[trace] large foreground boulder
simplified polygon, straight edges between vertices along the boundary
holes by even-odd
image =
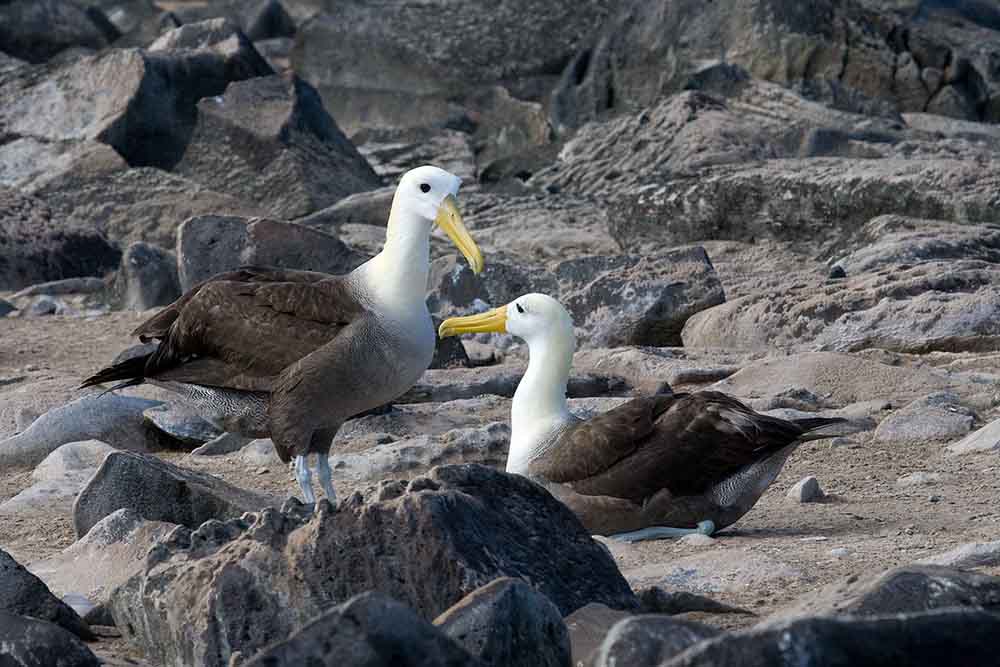
[[[82,639],[89,640],[95,637],[85,622],[66,604],[52,594],[42,581],[14,560],[7,552],[0,549],[0,612],[31,616],[38,619],[49,621],[71,632]]]
[[[0,663],[7,667],[99,667],[102,663],[87,647],[82,641],[57,625],[37,618],[17,615],[0,610]]]
[[[269,498],[233,486],[209,474],[184,469],[149,455],[121,451],[109,454],[93,477],[77,498],[73,508],[74,524],[78,537],[82,537],[101,520],[119,509],[131,509],[143,518],[154,521],[162,521],[196,528],[206,521],[229,519],[250,511],[256,511],[273,504]]]
[[[247,663],[245,667],[277,667],[285,665],[309,665],[313,667],[421,667],[432,665],[436,667],[481,667],[485,665],[465,651],[461,646],[404,605],[377,593],[363,593],[323,614],[285,640],[262,651]]]
[[[591,539],[574,515],[537,485],[524,478],[475,465],[442,466],[408,482],[387,481],[345,500],[336,512],[323,500],[309,519],[291,503],[286,512],[270,510],[224,523],[210,521],[194,532],[180,528],[151,550],[146,568],[114,593],[111,606],[117,625],[154,660],[166,664],[225,665],[236,650],[248,656],[271,642],[282,640],[330,606],[365,591],[376,590],[405,603],[426,620],[434,617],[469,593],[501,576],[522,578],[551,600],[562,615],[595,600],[619,608],[636,606],[635,598],[606,550]]]

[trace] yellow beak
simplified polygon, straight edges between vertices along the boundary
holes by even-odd
[[[441,203],[434,223],[443,229],[450,239],[466,258],[474,274],[480,274],[484,266],[483,255],[466,228],[456,203],[454,196],[449,194]]]
[[[507,305],[482,313],[469,316],[449,318],[442,322],[437,333],[440,338],[466,333],[483,333],[487,332],[506,333]]]

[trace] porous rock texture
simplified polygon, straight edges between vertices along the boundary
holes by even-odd
[[[284,512],[269,510],[226,522],[210,521],[194,531],[180,528],[151,550],[145,569],[114,593],[111,606],[117,625],[152,658],[166,665],[196,664],[225,665],[236,650],[247,656],[272,642],[282,640],[326,608],[366,590],[377,590],[411,607],[420,616],[431,619],[471,592],[501,576],[519,577],[550,599],[562,615],[593,601],[627,609],[637,602],[605,549],[592,540],[572,514],[538,486],[528,480],[475,465],[442,466],[407,483],[388,481],[345,500],[336,512],[323,500],[311,518],[292,505]]]

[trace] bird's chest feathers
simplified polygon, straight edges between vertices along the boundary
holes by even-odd
[[[385,332],[398,351],[391,363],[400,385],[405,385],[404,390],[409,388],[423,373],[431,363],[435,351],[436,337],[432,320],[425,307],[417,309],[405,310],[400,309],[386,314],[380,323]]]

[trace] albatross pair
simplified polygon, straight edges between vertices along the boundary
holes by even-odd
[[[384,250],[349,274],[340,277],[317,272],[250,267],[218,275],[194,287],[133,332],[144,342],[155,340],[160,343],[154,352],[106,368],[84,381],[84,387],[121,380],[113,389],[149,382],[174,392],[219,429],[252,437],[271,437],[279,457],[287,463],[294,457],[296,476],[306,503],[315,503],[307,457],[315,452],[320,483],[330,502],[336,502],[328,457],[334,435],[347,418],[389,402],[409,389],[430,365],[437,340],[425,300],[429,269],[429,238],[434,225],[444,230],[478,274],[483,268],[483,257],[464,225],[455,200],[461,179],[437,167],[425,166],[407,172],[398,184],[389,216]]]
[[[510,332],[529,344],[529,365],[513,397],[511,412],[511,441],[506,471],[535,479],[574,511],[591,534],[611,535],[629,542],[698,532],[708,534],[730,525],[747,513],[777,476],[789,455],[803,442],[833,436],[826,428],[846,422],[838,418],[809,418],[790,421],[760,414],[726,394],[708,391],[639,397],[588,419],[576,418],[567,408],[566,387],[573,359],[575,338],[572,318],[561,304],[545,294],[527,294],[502,307],[481,314],[447,319],[438,328],[441,337],[465,333]]]

